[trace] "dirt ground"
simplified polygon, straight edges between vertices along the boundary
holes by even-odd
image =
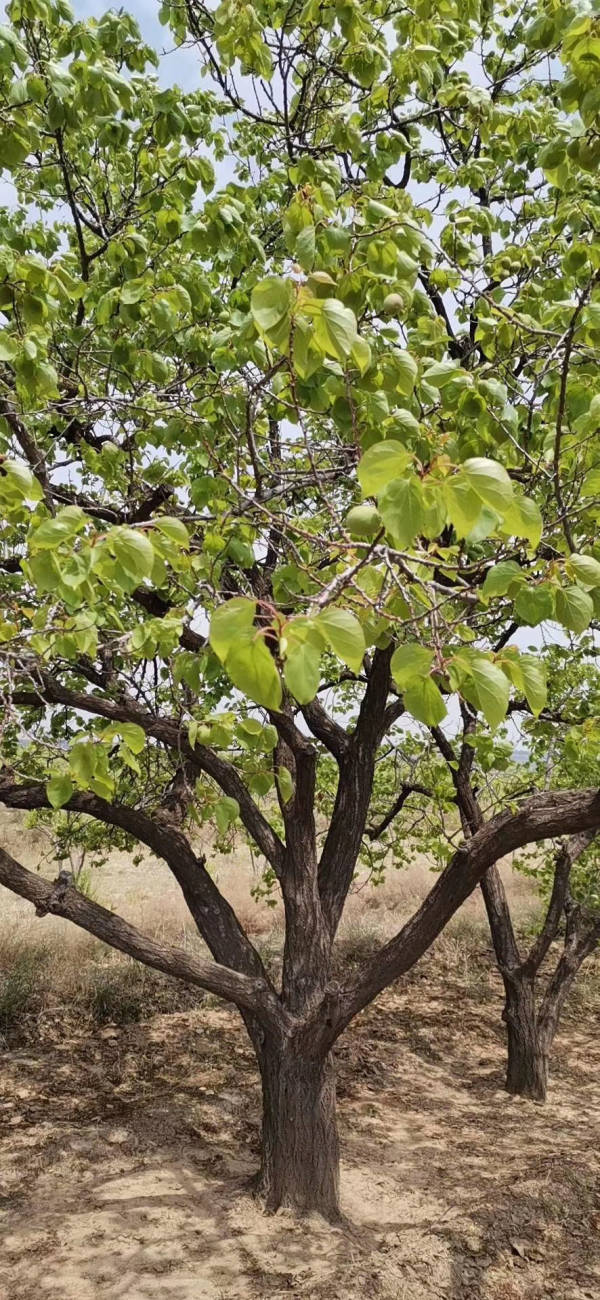
[[[348,1033],[338,1053],[345,1229],[332,1229],[319,1220],[294,1221],[287,1213],[265,1218],[246,1191],[258,1154],[259,1097],[253,1059],[233,1013],[209,1000],[194,1009],[132,1025],[47,1035],[39,1044],[0,1055],[2,1146],[0,1169],[0,1295],[3,1300],[281,1300],[285,1297],[359,1300],[597,1300],[600,1295],[600,1044],[598,1015],[569,1015],[557,1044],[550,1101],[546,1107],[508,1098],[501,1089],[503,1059],[499,989],[483,957],[478,974],[464,978],[449,946],[444,957],[427,958],[409,982],[388,992]]]

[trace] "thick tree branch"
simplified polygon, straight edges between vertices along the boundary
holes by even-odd
[[[224,998],[249,1012],[267,1028],[281,1035],[285,1024],[285,1015],[276,997],[262,980],[239,973],[211,961],[203,961],[182,950],[149,938],[119,916],[85,897],[70,885],[59,893],[52,883],[27,870],[0,847],[0,884],[29,901],[42,912],[49,912],[64,917],[104,942],[149,966]]]
[[[231,906],[221,894],[206,867],[204,857],[197,857],[183,832],[168,815],[151,817],[141,811],[123,804],[111,803],[90,792],[75,792],[65,806],[65,810],[85,814],[105,824],[118,827],[149,848],[157,856],[166,862],[181,888],[191,913],[203,938],[218,961],[239,971],[267,980],[265,969],[258,953],[242,929]],[[0,802],[8,807],[30,810],[50,807],[44,783],[17,784],[9,776],[0,776]]]
[[[491,819],[460,847],[420,907],[397,935],[366,963],[347,987],[340,993],[332,992],[327,1000],[330,1005],[328,1016],[331,1026],[328,1041],[334,1041],[354,1016],[372,1001],[379,992],[412,967],[429,947],[490,867],[506,854],[534,842],[590,829],[600,830],[600,792],[596,789],[543,791],[531,798],[516,811],[506,810]]]
[[[243,780],[232,765],[208,747],[198,744],[193,748],[177,722],[172,719],[157,717],[147,713],[128,697],[113,700],[105,696],[73,690],[64,686],[37,665],[31,671],[29,679],[35,683],[35,690],[15,691],[12,698],[15,704],[25,704],[32,707],[48,704],[59,704],[117,722],[135,722],[149,735],[190,762],[195,769],[211,777],[223,791],[239,803],[241,819],[258,847],[276,871],[280,870],[285,847],[250,795]]]
[[[522,972],[527,975],[534,975],[540,967],[557,933],[561,917],[564,910],[568,892],[570,875],[573,864],[590,845],[596,836],[595,830],[591,829],[574,835],[558,849],[555,858],[553,885],[547,911],[541,931],[521,966]]]
[[[336,931],[352,878],[365,828],[372,791],[376,754],[384,732],[387,700],[391,682],[390,669],[392,646],[385,650],[376,650],[373,659],[355,730],[350,737],[350,742],[339,763],[339,776],[335,803],[319,866],[319,883],[324,913],[332,934]]]

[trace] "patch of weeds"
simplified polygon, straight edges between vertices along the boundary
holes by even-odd
[[[24,946],[11,955],[10,964],[0,971],[0,1039],[11,1047],[25,1035],[26,1022],[39,1013],[45,999],[45,984],[44,971],[50,955],[47,949],[37,946]]]

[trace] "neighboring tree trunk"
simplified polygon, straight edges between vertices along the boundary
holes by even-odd
[[[262,1053],[261,1069],[263,1096],[262,1158],[257,1190],[267,1209],[272,1212],[284,1206],[303,1213],[316,1211],[332,1221],[340,1218],[339,1195],[339,1151],[336,1112],[336,1094],[334,1065],[330,1054],[324,1059],[303,1059],[291,1045],[281,1050],[267,1045]]]
[[[548,1075],[548,1057],[551,1041],[539,1022],[536,1010],[534,981],[517,975],[505,978],[506,1000],[503,1015],[507,1028],[508,1050],[508,1063],[505,1088],[510,1094],[522,1096],[541,1101],[546,1099]]]

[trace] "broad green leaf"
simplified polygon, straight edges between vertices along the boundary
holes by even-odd
[[[240,810],[239,803],[233,798],[229,796],[221,796],[217,802],[214,810],[217,827],[221,834],[225,834],[231,825],[235,822],[239,815]]]
[[[510,592],[512,595],[526,580],[526,575],[517,563],[509,560],[500,562],[489,570],[482,587],[482,596],[488,600],[494,597],[502,596]]]
[[[314,330],[315,342],[325,354],[343,362],[349,356],[357,339],[357,325],[354,313],[336,298],[326,298],[320,304],[320,311],[314,315]]]
[[[581,633],[588,627],[594,614],[594,607],[591,597],[578,586],[572,586],[565,588],[560,588],[556,590],[555,604],[556,616],[559,622],[566,628],[576,633]]]
[[[29,533],[30,547],[36,551],[44,549],[53,550],[58,547],[64,542],[72,539],[80,532],[86,521],[84,513],[79,507],[67,507],[59,511],[55,517],[43,521]]]
[[[155,558],[155,553],[151,542],[146,533],[127,527],[120,527],[112,530],[108,536],[108,544],[115,558],[126,572],[138,581],[148,578],[152,574]]]
[[[19,462],[6,457],[2,462],[1,467],[2,473],[0,477],[0,494],[7,488],[18,498],[34,502],[42,499],[42,490],[38,481],[28,468]]]
[[[103,733],[103,741],[109,741],[115,736],[120,736],[131,752],[136,755],[142,752],[146,742],[146,734],[142,727],[134,723],[113,723]]]
[[[211,618],[209,638],[212,648],[221,660],[225,661],[230,650],[240,639],[247,640],[255,632],[254,623],[256,612],[256,602],[246,597],[235,597],[219,606],[213,613]]]
[[[69,752],[69,766],[79,785],[87,789],[93,780],[96,772],[98,749],[93,742],[80,741],[73,744]]]
[[[308,642],[294,644],[287,656],[284,665],[283,674],[286,686],[299,704],[305,704],[314,699],[320,684],[320,651]]]
[[[19,341],[5,331],[0,331],[0,361],[8,362],[12,362],[19,353]]]
[[[444,700],[439,689],[431,677],[425,677],[421,680],[412,680],[403,693],[404,705],[417,720],[429,726],[436,726],[443,720],[447,712]]]
[[[429,675],[434,656],[433,651],[417,643],[400,645],[395,651],[392,657],[390,667],[392,676],[398,688],[402,690],[413,682]]]
[[[541,513],[538,504],[529,497],[515,496],[512,505],[503,511],[503,531],[528,540],[532,551],[536,549],[541,538],[543,525]]]
[[[190,539],[188,531],[184,523],[176,517],[162,516],[153,520],[153,524],[156,529],[163,534],[170,540],[184,549],[189,549],[190,543]]]
[[[412,459],[410,454],[401,442],[395,441],[386,441],[375,444],[366,451],[359,463],[357,473],[361,487],[365,496],[377,495],[381,491],[393,480],[403,476]]]
[[[362,376],[367,372],[371,364],[372,357],[371,348],[367,341],[357,336],[352,346],[350,354],[352,359]]]
[[[514,496],[512,483],[505,468],[496,462],[484,457],[474,457],[465,461],[462,467],[462,472],[472,489],[483,502],[501,513],[513,505]]]
[[[269,276],[258,282],[252,291],[251,300],[251,312],[256,323],[263,332],[268,333],[276,327],[289,316],[294,302],[295,295],[292,281],[273,276]]]
[[[580,584],[585,587],[591,589],[600,586],[600,562],[590,555],[571,554],[569,561],[569,565],[573,575]]]
[[[534,587],[528,584],[520,589],[514,600],[514,615],[520,622],[528,626],[537,626],[541,623],[553,619],[555,611],[555,598],[556,588],[546,583]]]
[[[534,714],[538,715],[547,703],[547,692],[546,669],[542,661],[533,657],[521,654],[518,661],[521,671],[525,696]]]
[[[262,707],[273,710],[279,710],[282,698],[281,681],[273,658],[262,637],[258,632],[252,641],[241,641],[231,646],[225,660],[225,668],[234,686]]]
[[[584,497],[600,495],[600,466],[596,466],[587,473],[582,484],[581,493]]]
[[[124,305],[131,305],[135,304],[141,300],[148,290],[149,286],[145,279],[135,279],[125,283],[122,287],[120,297]]]
[[[506,716],[510,694],[510,685],[506,676],[498,666],[482,657],[471,664],[471,674],[476,690],[477,700],[486,720],[491,727],[495,729]]]
[[[296,259],[302,268],[307,271],[311,270],[313,266],[315,257],[315,226],[311,224],[304,227],[298,236],[296,240],[294,251]]]
[[[360,671],[366,648],[363,630],[357,618],[351,612],[335,608],[326,608],[317,617],[315,621],[320,630],[324,633],[328,643],[335,655],[343,661],[355,673]]]
[[[398,391],[406,397],[410,397],[413,392],[418,373],[418,367],[416,362],[412,356],[408,351],[398,349],[394,351],[392,361],[394,371],[396,375],[396,386]]]
[[[482,512],[482,503],[480,498],[471,486],[467,479],[459,473],[445,480],[442,487],[443,496],[445,500],[449,518],[459,538],[467,537],[475,526]]]
[[[468,378],[465,373],[457,363],[449,361],[445,362],[437,362],[427,368],[423,375],[424,381],[439,389],[443,389],[449,384],[455,382],[463,383],[468,382]]]
[[[415,475],[405,479],[397,479],[389,484],[379,495],[379,507],[386,529],[397,546],[402,549],[410,546],[427,522],[427,514],[421,486]]]
[[[46,784],[46,791],[49,802],[53,809],[58,809],[62,807],[69,801],[73,794],[74,790],[73,783],[68,775],[64,774],[57,774],[49,779]]]
[[[281,799],[284,804],[287,804],[293,796],[294,788],[292,775],[287,767],[282,765],[277,768],[276,777]]]

